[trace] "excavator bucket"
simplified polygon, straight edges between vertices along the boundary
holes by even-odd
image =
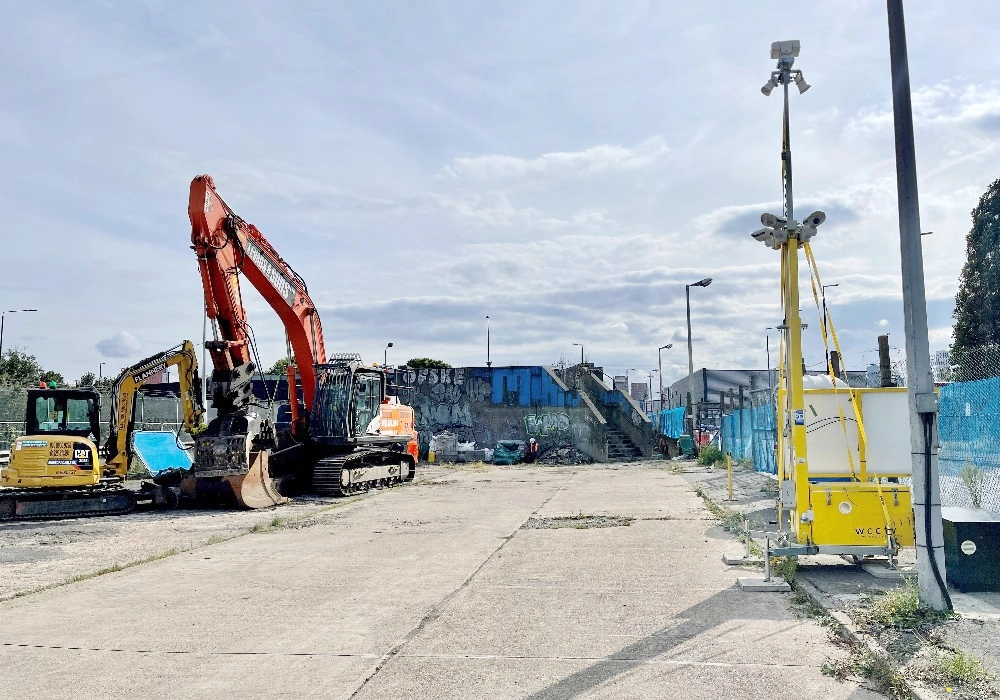
[[[241,505],[250,509],[262,508],[286,503],[289,499],[280,494],[275,481],[271,478],[268,468],[268,453],[263,451],[250,452],[251,467],[247,474],[240,477],[227,477],[232,480],[233,491]]]
[[[264,451],[250,451],[251,466],[246,474],[217,477],[190,477],[181,482],[180,488],[183,495],[196,500],[236,505],[251,509],[263,508],[285,503],[290,500],[279,492],[276,480],[270,476],[268,465],[268,454]]]

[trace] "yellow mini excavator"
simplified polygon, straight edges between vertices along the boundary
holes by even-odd
[[[202,414],[196,354],[190,340],[180,345],[148,358],[124,370],[114,383],[110,434],[102,452],[98,447],[100,443],[100,393],[92,387],[76,388],[34,388],[28,390],[24,434],[12,444],[10,464],[0,472],[0,520],[43,519],[97,515],[119,515],[131,512],[139,499],[154,500],[155,487],[140,492],[126,487],[125,480],[132,454],[134,396],[144,383],[167,367],[178,365],[185,429],[192,433],[200,423]]]

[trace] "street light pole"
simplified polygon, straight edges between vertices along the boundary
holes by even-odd
[[[656,359],[659,360],[660,376],[660,410],[663,411],[663,351],[674,347],[674,343],[667,343],[666,345],[662,345],[656,349]]]
[[[5,317],[6,313],[31,312],[36,312],[38,309],[21,309],[19,310],[11,310],[3,311],[0,315],[0,360],[2,360],[3,336],[3,332]]]
[[[103,364],[105,364],[105,362],[100,362],[99,365],[99,380],[103,378]]]
[[[487,326],[487,362],[486,364],[488,368],[491,367],[490,350],[490,316],[488,315],[486,316]]]
[[[953,606],[947,590],[938,463],[938,409],[930,363],[926,303],[910,86],[902,0],[887,0],[888,25],[893,103],[903,301],[912,457],[912,494],[917,560],[917,583],[920,602],[938,610],[949,610]]]
[[[694,370],[692,342],[690,295],[690,287],[708,287],[712,282],[712,278],[706,278],[694,283],[685,285],[686,303],[687,333],[687,341],[689,365],[688,388],[688,399],[690,414],[689,433],[693,438],[694,434],[695,419],[694,412],[694,379],[693,374]]]
[[[581,343],[572,343],[572,345],[581,347],[581,363],[580,361],[581,367],[584,363],[584,345]]]
[[[384,351],[384,361],[383,366],[387,366],[387,353],[388,349],[393,347],[394,343],[393,342],[389,342],[386,347]]]

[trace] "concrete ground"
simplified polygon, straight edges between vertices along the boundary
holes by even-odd
[[[962,593],[949,586],[949,592],[957,615],[937,625],[934,636],[942,648],[959,650],[980,661],[994,679],[1000,678],[1000,593],[990,592]],[[829,555],[799,557],[796,578],[808,584],[817,602],[830,611],[850,612],[863,604],[865,598],[904,585],[901,578],[878,578],[840,557]],[[674,470],[683,470],[685,478],[714,502],[749,517],[755,529],[775,529],[777,483],[768,475],[744,468],[733,472],[733,500],[729,501],[726,469],[704,467],[691,462],[675,463]],[[910,548],[900,551],[899,562],[901,569],[915,576],[915,550]],[[733,554],[740,554],[740,545],[734,542],[727,549]]]
[[[243,698],[756,698],[766,695],[858,699],[878,696],[853,684],[823,676],[822,663],[847,655],[815,621],[796,618],[786,594],[743,594],[719,555],[733,545],[684,478],[662,462],[615,466],[445,469],[425,472],[423,482],[384,491],[331,509],[320,503],[298,520],[240,536],[249,522],[225,521],[229,540],[212,543],[207,526],[185,552],[0,602],[0,689],[17,698],[216,698],[238,693]],[[94,552],[121,546],[136,522],[135,537],[166,536],[184,520],[206,515],[179,513],[152,526],[131,516],[115,519],[115,534],[107,533],[108,519],[50,523],[52,535],[92,528],[87,545]],[[0,583],[13,590],[8,578],[25,572],[16,554],[0,560]],[[266,524],[293,511],[285,506],[266,513],[232,514]],[[74,557],[82,543],[67,541],[50,561]],[[5,525],[0,536],[12,535],[16,551],[19,532]]]

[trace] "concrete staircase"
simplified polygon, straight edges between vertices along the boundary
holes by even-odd
[[[609,427],[607,434],[608,456],[608,461],[613,462],[622,462],[639,460],[643,459],[643,452],[624,433],[616,429]]]

